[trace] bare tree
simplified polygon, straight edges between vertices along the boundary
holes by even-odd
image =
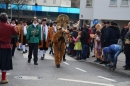
[[[14,4],[16,5],[12,8],[13,10],[16,9],[17,11],[18,19],[19,21],[20,16],[20,12],[23,8],[25,5],[26,4],[27,4],[31,1],[29,0],[0,0],[0,4],[2,5],[3,4],[7,5],[6,6],[5,12],[8,13],[9,4]],[[11,8],[11,7],[10,6],[10,8]]]
[[[80,0],[71,0],[71,7],[74,7],[79,8],[80,6]]]
[[[8,13],[8,9],[9,5],[13,0],[0,0],[0,4],[5,4],[6,6],[5,12]]]
[[[20,11],[25,7],[27,6],[24,6],[30,2],[30,0],[12,0],[14,4],[15,3],[16,3],[14,8],[11,9],[16,9],[17,10],[18,20],[19,22],[20,20]]]

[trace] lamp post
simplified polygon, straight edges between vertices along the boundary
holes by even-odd
[[[36,0],[35,1],[35,13],[34,17],[37,18],[36,15],[37,7],[38,3],[37,5]]]

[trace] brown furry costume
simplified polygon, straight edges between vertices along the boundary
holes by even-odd
[[[53,43],[54,53],[55,63],[58,68],[60,67],[60,64],[62,60],[63,56],[65,52],[66,47],[65,43],[65,39],[61,39],[60,42],[58,39],[61,37],[63,37],[63,33],[61,28],[58,29],[61,31],[56,31],[58,32],[54,34],[53,37],[53,41],[54,45]]]

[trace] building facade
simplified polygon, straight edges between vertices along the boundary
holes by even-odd
[[[127,24],[130,19],[129,14],[130,16],[130,0],[80,0],[80,20],[88,20],[86,21],[82,21],[84,22],[91,23],[92,26],[93,24],[93,20],[98,19],[98,22],[101,22],[103,20],[115,20],[120,26],[121,27],[125,24]]]
[[[56,6],[67,7],[71,7],[71,0],[30,0],[30,5],[35,5],[36,2],[38,5],[47,6]]]

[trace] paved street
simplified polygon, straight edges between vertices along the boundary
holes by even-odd
[[[13,57],[13,60],[14,70],[8,72],[8,75],[9,83],[5,85],[0,85],[1,86],[130,86],[130,77],[113,72],[96,65],[93,64],[89,62],[83,62],[77,61],[72,58],[68,56],[65,58],[67,58],[67,62],[62,62],[61,67],[62,68],[57,69],[55,66],[53,56],[49,55],[48,52],[47,52],[45,60],[41,61],[39,57],[39,59],[38,63],[40,64],[37,66],[33,64],[33,62],[32,60],[30,64],[27,63],[27,54],[24,54],[23,56],[22,52],[16,50],[15,57]]]

